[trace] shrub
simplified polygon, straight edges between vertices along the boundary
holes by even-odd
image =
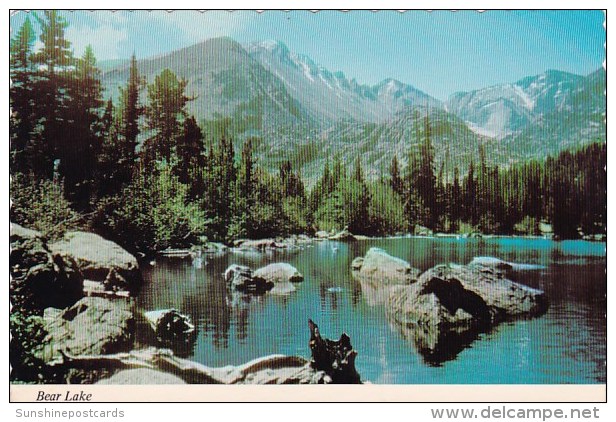
[[[27,316],[19,312],[13,312],[10,316],[9,324],[11,334],[9,359],[12,369],[10,377],[12,381],[35,382],[45,381],[47,377],[47,369],[45,363],[35,355],[47,334],[40,316],[31,315]]]
[[[204,235],[207,222],[203,213],[196,204],[187,200],[188,186],[180,183],[170,170],[162,169],[155,176],[138,175],[133,182],[118,195],[101,201],[92,220],[92,226],[104,236],[117,242],[130,251],[147,254],[170,247],[185,247],[199,242],[199,237]]]
[[[40,231],[47,237],[53,239],[61,237],[66,230],[83,228],[85,224],[81,215],[70,208],[69,202],[65,199],[63,189],[60,183],[55,183],[50,180],[37,180],[33,176],[17,173],[11,177],[10,186],[10,196],[12,203],[10,218],[12,222]]]

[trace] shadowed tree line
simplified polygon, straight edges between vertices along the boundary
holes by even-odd
[[[418,124],[403,167],[396,156],[392,157],[388,174],[368,181],[360,157],[348,165],[335,156],[326,162],[313,188],[307,191],[300,173],[289,160],[282,160],[277,172],[268,172],[255,160],[255,139],[244,140],[239,151],[224,133],[213,140],[207,139],[197,120],[186,111],[191,98],[185,93],[187,82],[166,69],[149,82],[140,75],[135,56],[131,58],[127,83],[119,89],[115,102],[103,89],[93,49],[88,46],[81,57],[75,57],[65,34],[67,21],[55,11],[46,11],[41,15],[33,14],[41,45],[35,52],[36,30],[28,17],[10,43],[11,104],[10,129],[12,220],[55,236],[70,227],[88,228],[116,241],[132,251],[147,253],[161,248],[185,246],[209,240],[227,242],[240,237],[258,238],[347,228],[355,234],[380,235],[407,232],[423,227],[436,231],[537,234],[542,221],[553,223],[555,233],[563,237],[576,237],[582,233],[605,233],[606,215],[606,144],[595,143],[573,152],[565,151],[558,156],[503,168],[489,164],[482,148],[463,177],[456,167],[452,172],[443,165],[436,170],[429,119]]]

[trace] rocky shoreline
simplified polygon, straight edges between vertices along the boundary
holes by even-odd
[[[424,272],[412,267],[408,262],[390,255],[380,248],[371,248],[364,257],[358,257],[351,264],[353,277],[358,280],[369,305],[384,304],[391,326],[412,342],[428,363],[437,364],[452,359],[481,333],[504,321],[535,317],[547,312],[548,301],[544,292],[506,279],[508,272],[516,268],[515,264],[492,258],[475,259],[467,265],[447,264],[438,265]]]
[[[135,303],[142,281],[138,260],[118,245],[92,233],[69,232],[58,242],[50,243],[38,232],[13,224],[10,237],[11,251],[10,259],[11,273],[10,296],[13,307],[11,311],[11,378],[12,382],[63,383],[152,384],[159,383],[283,384],[330,383],[361,383],[354,366],[354,352],[345,333],[337,342],[321,338],[317,325],[309,320],[311,359],[279,355],[265,356],[242,365],[212,368],[181,358],[175,353],[183,346],[190,346],[196,337],[196,330],[189,318],[172,309],[151,311],[143,313],[136,311]],[[304,277],[288,263],[275,263],[254,271],[247,267],[232,265],[225,274],[229,290],[236,294],[290,294]],[[135,335],[138,319],[147,321],[157,344],[136,348]]]
[[[110,382],[134,382],[137,374],[166,371],[151,364],[163,355],[173,368],[198,368],[202,373],[219,374],[211,380],[224,380],[220,373],[234,373],[236,380],[260,382],[337,382],[330,369],[317,376],[315,371],[323,371],[323,367],[314,367],[319,355],[299,365],[302,358],[288,357],[291,367],[278,367],[284,360],[279,356],[263,357],[257,365],[263,373],[247,375],[247,368],[254,368],[254,362],[237,367],[209,368],[181,358],[183,352],[190,349],[196,337],[196,329],[188,317],[173,309],[136,312],[135,299],[143,282],[137,259],[118,245],[93,233],[69,232],[59,241],[49,242],[38,232],[13,224],[11,234],[11,275],[10,294],[17,323],[10,330],[20,330],[24,335],[13,335],[11,363],[19,378],[31,382]],[[537,268],[486,257],[477,257],[467,265],[440,265],[423,272],[377,248],[371,248],[365,257],[356,257],[351,264],[352,275],[360,283],[366,302],[370,305],[384,304],[392,327],[412,342],[428,362],[438,363],[453,358],[480,334],[503,321],[539,316],[547,310],[548,302],[544,293],[506,279],[508,272]],[[303,275],[289,263],[277,262],[255,270],[234,263],[223,273],[231,301],[245,301],[256,295],[291,295],[303,281]],[[352,241],[361,239],[345,230],[337,233],[317,233],[316,239],[301,235],[283,239],[239,240],[230,248],[220,244],[210,244],[204,249],[162,251],[163,256],[193,259],[193,265],[200,265],[208,254],[256,252],[302,249],[322,240]],[[135,331],[139,321],[146,321],[145,329],[151,329],[155,342],[146,349],[135,350]],[[153,382],[171,382],[177,374],[167,373],[152,377]],[[130,365],[121,364],[112,371],[107,365],[111,358],[132,361]],[[33,348],[27,343],[34,340],[34,332],[45,334]],[[89,370],[70,365],[88,361]],[[115,378],[120,369],[134,371]],[[328,340],[322,343],[330,346],[336,342]],[[351,344],[344,337],[339,342]],[[310,322],[311,336],[315,333]],[[339,358],[348,363],[347,356]]]

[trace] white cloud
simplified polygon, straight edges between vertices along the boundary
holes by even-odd
[[[243,29],[243,28],[252,17],[253,12],[201,11],[176,11],[170,12],[157,11],[153,12],[142,12],[149,14],[150,18],[155,20],[165,27],[174,27],[183,40],[189,44],[196,43],[211,38],[221,36],[233,36]]]
[[[204,11],[175,11],[171,12],[159,11],[120,11],[116,12],[104,11],[95,11],[89,12],[81,11],[64,14],[70,22],[66,36],[73,44],[75,55],[80,56],[88,44],[92,45],[96,57],[100,60],[122,58],[127,58],[134,51],[141,57],[152,56],[191,45],[210,38],[221,36],[234,36],[242,31],[245,26],[252,18],[257,17],[256,13],[246,12]]]
[[[124,56],[121,45],[128,41],[128,37],[130,29],[129,21],[120,13],[115,13],[104,11],[98,12],[80,12],[84,15],[68,15],[67,17],[71,22],[66,31],[66,36],[72,43],[74,50],[76,56],[81,56],[88,44],[92,45],[95,54],[98,59],[106,59],[119,58]]]

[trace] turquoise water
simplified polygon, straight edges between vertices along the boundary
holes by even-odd
[[[158,259],[155,265],[144,268],[146,283],[139,297],[139,306],[146,310],[174,307],[191,316],[199,331],[196,344],[187,356],[209,366],[239,364],[263,355],[279,353],[309,357],[307,319],[311,318],[318,324],[323,335],[337,339],[342,332],[347,332],[358,354],[356,366],[363,379],[376,383],[396,384],[489,383],[519,384],[606,383],[606,243],[513,238],[475,239],[433,238],[400,238],[396,239],[374,239],[350,243],[322,242],[300,251],[245,254],[232,253],[216,258],[210,258],[202,269],[195,269],[189,260]],[[429,361],[416,350],[414,344],[388,322],[383,305],[375,305],[350,274],[350,262],[357,256],[363,256],[371,246],[377,246],[423,270],[445,262],[468,263],[474,256],[492,256],[519,263],[540,265],[545,268],[514,273],[511,278],[521,283],[545,290],[551,303],[548,312],[539,318],[503,324],[470,340],[466,347],[454,351],[448,359],[440,362]],[[221,273],[232,263],[245,264],[255,269],[272,262],[289,262],[305,275],[305,280],[289,296],[272,296],[248,297],[228,292]]]

